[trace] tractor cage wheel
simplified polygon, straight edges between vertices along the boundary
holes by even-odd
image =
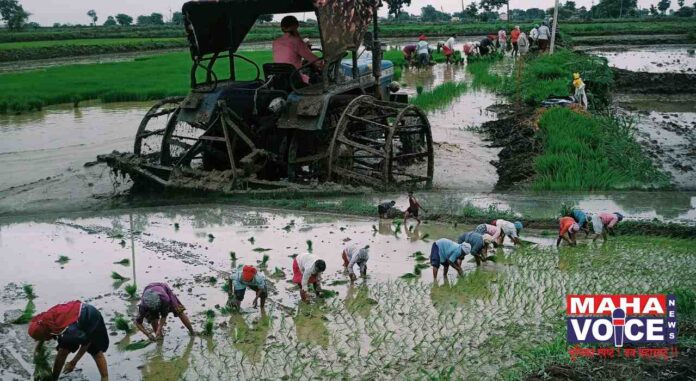
[[[406,185],[413,187],[421,186],[427,188],[432,186],[434,167],[434,155],[431,128],[425,113],[417,107],[409,104],[384,101],[380,101],[369,95],[364,95],[356,98],[346,107],[339,121],[329,148],[328,180],[342,179],[360,183],[382,189],[396,188]]]

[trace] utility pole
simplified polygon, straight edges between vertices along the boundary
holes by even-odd
[[[507,0],[506,4],[507,8],[507,31],[510,31],[510,22],[511,16],[510,11],[509,0]]]
[[[557,25],[558,15],[559,0],[555,0],[554,14],[553,19],[551,34],[550,51],[551,55],[552,54],[554,53],[555,41]]]

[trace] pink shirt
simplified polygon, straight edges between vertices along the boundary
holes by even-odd
[[[487,234],[491,235],[494,241],[497,241],[498,237],[499,238],[501,231],[502,230],[498,227],[494,225],[486,224],[486,226]]]
[[[290,33],[285,33],[285,34],[272,42],[273,59],[275,63],[287,63],[291,64],[296,68],[300,68],[302,65],[302,57],[309,62],[314,62],[318,58],[312,53],[310,49],[302,40],[299,36],[288,34]]]
[[[604,225],[610,228],[614,227],[618,222],[618,218],[616,214],[604,212],[600,212],[602,213],[599,213],[599,217]]]
[[[500,30],[498,33],[498,37],[499,41],[503,42],[506,41],[507,37],[506,32],[504,30]]]

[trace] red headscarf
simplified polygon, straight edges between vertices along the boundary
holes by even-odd
[[[252,266],[246,265],[244,265],[242,271],[242,280],[246,282],[248,282],[252,281],[257,272],[256,268]]]
[[[426,36],[422,34],[422,35],[419,36],[419,41],[423,41],[427,40]]]
[[[82,303],[76,300],[54,306],[45,312],[39,314],[31,320],[28,330],[29,335],[36,340],[44,340],[48,339],[50,335],[58,335],[67,327],[78,320]]]

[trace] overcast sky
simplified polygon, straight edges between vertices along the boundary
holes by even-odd
[[[32,14],[29,20],[50,26],[54,23],[88,24],[90,21],[86,13],[89,9],[95,9],[99,18],[98,24],[103,23],[107,16],[119,13],[124,13],[134,16],[156,12],[164,14],[165,19],[169,17],[170,13],[179,10],[185,1],[177,0],[122,0],[118,1],[110,0],[19,0],[26,10]],[[412,5],[406,9],[411,13],[419,14],[421,7],[430,4],[447,12],[461,11],[461,0],[412,0]],[[510,8],[527,8],[533,7],[546,8],[553,6],[554,0],[510,0]],[[639,7],[647,7],[651,4],[657,3],[658,0],[638,0]],[[578,7],[585,6],[589,8],[592,4],[593,0],[576,0]],[[473,0],[464,0],[465,6]],[[673,7],[677,0],[673,0]]]

